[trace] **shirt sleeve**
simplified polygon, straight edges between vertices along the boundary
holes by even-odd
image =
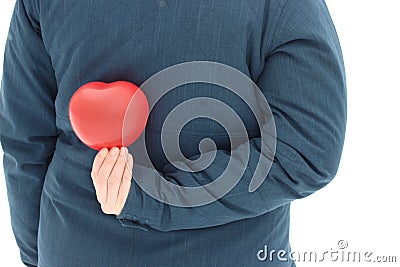
[[[202,228],[220,225],[247,218],[255,217],[287,204],[294,200],[305,197],[322,188],[332,180],[337,172],[343,147],[346,124],[346,88],[344,64],[338,37],[327,7],[323,0],[288,0],[280,11],[280,16],[276,23],[273,34],[263,48],[265,66],[256,82],[264,94],[270,106],[275,122],[277,134],[277,140],[275,156],[269,173],[260,187],[254,192],[248,192],[250,181],[259,159],[261,164],[268,159],[261,155],[261,144],[264,140],[259,137],[249,139],[250,153],[250,161],[242,178],[231,191],[218,200],[206,205],[195,207],[179,207],[165,204],[153,198],[133,183],[123,210],[117,217],[125,226],[140,225],[146,230],[152,228],[161,231]],[[196,181],[200,184],[207,180],[211,181],[216,178],[214,174],[229,161],[229,155],[223,151],[217,151],[217,155],[212,165],[200,172],[186,172],[168,165],[161,172],[165,179],[181,184],[188,180]],[[134,165],[134,175],[149,174],[140,166]]]
[[[41,35],[38,20],[33,16],[35,9],[32,5],[28,8],[23,0],[17,0],[14,8],[5,49],[1,87],[0,106],[0,131],[1,143],[4,154],[3,162],[12,227],[15,238],[20,250],[20,255],[24,264],[28,266],[36,266],[38,261],[37,239],[40,210],[40,201],[43,184],[49,163],[52,158],[58,133],[55,121],[55,112],[54,103],[57,92],[55,77],[49,56],[46,51]]]

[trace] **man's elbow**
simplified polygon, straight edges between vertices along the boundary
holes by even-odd
[[[314,159],[315,163],[312,168],[310,166],[308,167],[312,169],[310,173],[311,173],[312,177],[310,177],[310,186],[312,189],[310,193],[317,191],[321,189],[327,185],[336,177],[339,167],[342,151],[343,146],[338,144],[332,146],[332,145],[325,148],[321,154],[316,153]]]

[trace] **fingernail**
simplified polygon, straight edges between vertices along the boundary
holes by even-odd
[[[113,147],[111,150],[111,155],[113,155],[113,156],[117,154],[119,150],[118,147]]]
[[[100,155],[105,155],[108,151],[109,150],[105,147],[103,148],[102,148],[100,152],[102,154]]]
[[[125,158],[128,156],[128,149],[126,147],[122,147],[121,150],[121,151]]]

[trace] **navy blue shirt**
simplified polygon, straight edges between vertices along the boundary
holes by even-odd
[[[1,142],[4,153],[4,168],[13,229],[23,262],[28,266],[54,267],[87,266],[296,266],[290,258],[289,227],[290,202],[305,197],[322,188],[332,180],[337,171],[343,146],[346,121],[346,90],[345,73],[340,44],[326,4],[323,0],[172,0],[120,1],[89,0],[83,1],[17,0],[10,27],[5,51],[0,103],[0,124]],[[199,207],[179,207],[165,204],[151,197],[133,181],[124,210],[117,216],[103,214],[97,200],[90,173],[96,151],[85,146],[72,131],[68,115],[68,104],[73,93],[83,84],[93,81],[109,82],[123,80],[140,85],[157,72],[170,66],[188,61],[211,61],[226,64],[242,72],[255,82],[268,100],[275,121],[277,134],[276,154],[268,176],[255,192],[248,192],[249,183],[260,156],[261,137],[255,121],[243,103],[223,89],[211,84],[199,83],[181,86],[163,98],[150,115],[146,130],[146,140],[155,169],[166,179],[177,184],[198,185],[208,183],[217,178],[229,158],[229,136],[219,124],[210,120],[195,120],[182,129],[179,138],[182,151],[187,157],[197,157],[199,142],[205,138],[214,139],[218,148],[214,162],[206,169],[197,173],[186,172],[171,165],[160,148],[160,130],[167,114],[182,101],[199,96],[213,97],[229,104],[240,114],[249,132],[250,159],[242,179],[229,193],[216,201]],[[258,253],[266,244],[270,250],[286,250],[285,260],[274,259],[272,265],[259,259]],[[133,165],[137,175],[145,173],[140,165]]]

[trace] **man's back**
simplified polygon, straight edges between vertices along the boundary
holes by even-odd
[[[37,250],[34,241],[24,242],[35,236],[35,224],[31,232],[23,229],[23,224],[15,214],[14,224],[25,262],[35,265],[35,255],[39,255],[39,266],[265,266],[259,252],[267,245],[270,250],[290,252],[289,237],[290,201],[306,196],[326,185],[333,177],[337,169],[343,140],[345,120],[345,88],[343,62],[333,26],[323,1],[267,1],[263,0],[245,1],[181,1],[177,0],[137,1],[43,1],[20,1],[18,16],[23,16],[20,27],[30,25],[34,34],[18,35],[18,26],[13,26],[9,39],[8,55],[12,55],[13,39],[29,43],[29,38],[36,38],[40,44],[30,52],[48,56],[48,63],[40,64],[34,76],[47,81],[57,90],[52,91],[55,104],[52,116],[49,101],[47,110],[40,110],[40,103],[34,99],[29,102],[36,110],[32,116],[54,119],[55,128],[48,123],[48,128],[54,139],[46,151],[54,154],[43,179],[43,193],[40,194],[41,184],[10,183],[9,192],[15,192],[17,187],[37,187],[37,195],[21,194],[29,198],[40,199]],[[250,110],[240,98],[215,85],[199,83],[180,86],[162,98],[150,115],[146,130],[146,140],[155,169],[177,184],[204,184],[213,180],[225,165],[229,149],[229,134],[217,122],[202,118],[192,121],[178,133],[170,133],[180,139],[182,153],[189,158],[198,155],[199,142],[205,138],[213,138],[220,152],[217,156],[216,166],[197,176],[173,168],[161,149],[161,130],[167,114],[182,101],[204,96],[218,99],[229,105],[239,114],[247,129],[251,143],[250,162],[243,180],[227,195],[214,203],[198,208],[181,208],[159,204],[133,183],[128,201],[120,217],[103,214],[98,205],[90,175],[91,166],[96,152],[84,146],[72,130],[68,115],[68,105],[72,95],[83,84],[93,81],[109,82],[123,80],[140,85],[156,73],[170,66],[188,61],[211,61],[226,64],[242,72],[256,82],[269,102],[276,121],[278,143],[274,162],[269,176],[261,187],[251,194],[247,190],[250,176],[260,156],[260,130]],[[274,258],[273,267],[295,265],[286,253],[287,261]],[[30,216],[23,210],[36,209],[26,205],[20,211],[27,220],[38,217],[34,211]],[[9,181],[14,180],[11,164],[6,169]],[[17,200],[11,195],[10,206],[16,208]],[[6,86],[17,82],[5,76]],[[44,77],[41,72],[54,76],[53,82]],[[156,91],[145,91],[150,99]],[[15,109],[15,118],[24,116]],[[26,87],[30,83],[22,81],[20,87]],[[11,137],[2,140],[6,147]],[[16,149],[9,153],[17,155],[21,152]],[[321,64],[326,64],[326,70],[321,70]],[[13,66],[11,59],[4,63]],[[4,127],[3,136],[10,129]]]

